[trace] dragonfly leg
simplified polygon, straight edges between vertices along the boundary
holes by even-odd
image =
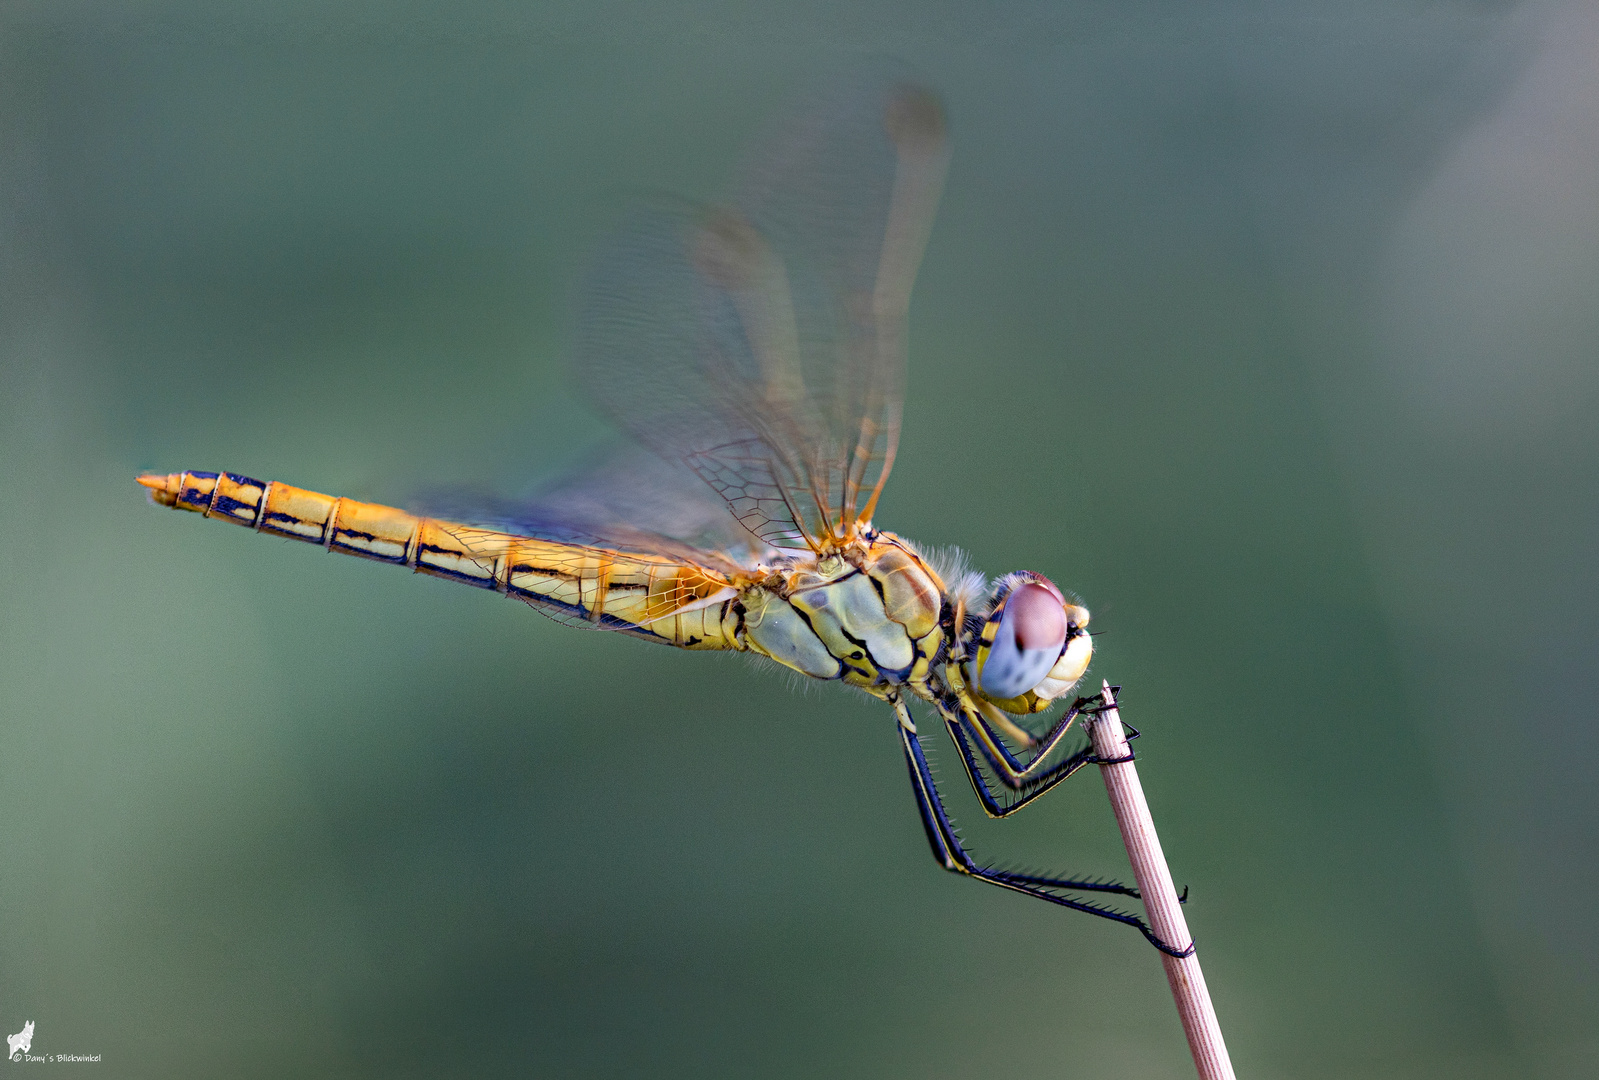
[[[995,797],[989,786],[986,774],[959,719],[946,714],[944,718],[946,728],[957,749],[961,763],[986,814],[992,818],[1004,818],[1029,804],[1086,765],[1097,761],[1090,746],[1083,748],[1018,784],[1006,783],[1010,787],[1023,793],[1008,804]]]
[[[1094,714],[1101,700],[1096,698],[1077,698],[1047,734],[1037,741],[1031,757],[1025,762],[1018,760],[996,733],[983,712],[967,703],[951,700],[940,707],[952,736],[960,751],[970,774],[977,767],[969,747],[974,744],[999,780],[1008,788],[1027,793],[1013,808],[1024,805],[1083,765],[1096,762],[1087,748],[1046,769],[1047,761],[1064,739],[1078,716]],[[973,782],[987,809],[992,799],[985,797],[986,786],[973,773]]]
[[[1134,927],[1160,951],[1179,957],[1191,955],[1193,946],[1180,950],[1163,942],[1143,920],[1132,914],[1064,895],[1068,891],[1114,893],[1137,898],[1137,891],[1118,884],[1017,873],[981,866],[965,851],[945,810],[917,735],[902,704],[895,703],[901,720],[898,726],[914,792],[934,857],[945,869],[1068,908]]]

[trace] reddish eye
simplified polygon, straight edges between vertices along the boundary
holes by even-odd
[[[1029,583],[1016,588],[1007,602],[1003,620],[1013,623],[1017,648],[1025,651],[1042,650],[1058,654],[1063,646],[1067,635],[1067,623],[1061,599],[1042,585]]]
[[[1011,591],[1000,616],[998,628],[979,675],[980,686],[986,694],[999,699],[1014,698],[1037,686],[1048,674],[1059,657],[1066,642],[1068,626],[1062,599],[1050,586],[1038,582],[1024,582]]]

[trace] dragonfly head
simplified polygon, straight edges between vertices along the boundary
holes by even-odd
[[[1059,588],[1042,575],[1019,571],[1001,578],[993,592],[989,613],[977,641],[973,669],[977,693],[1005,711],[1020,714],[1038,712],[1071,689],[1084,673],[1093,651],[1086,629],[1090,616],[1088,610],[1065,599]]]

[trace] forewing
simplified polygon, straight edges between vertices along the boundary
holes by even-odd
[[[603,255],[584,292],[575,359],[578,375],[596,404],[634,437],[668,461],[685,465],[720,494],[744,528],[768,546],[817,548],[846,537],[871,514],[897,445],[905,368],[905,322],[910,290],[936,206],[947,156],[943,112],[932,93],[900,81],[861,80],[809,108],[758,149],[730,205],[704,211],[639,212]]]

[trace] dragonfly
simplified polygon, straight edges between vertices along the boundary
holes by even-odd
[[[685,649],[742,652],[814,679],[846,683],[890,709],[932,854],[945,870],[1136,928],[1157,947],[1172,953],[1139,917],[1111,906],[1106,894],[1137,898],[1137,890],[1112,881],[1023,872],[980,863],[961,844],[920,740],[912,703],[940,720],[986,815],[1006,818],[1095,760],[1090,746],[1067,753],[1066,736],[1097,699],[1075,698],[1041,735],[1035,717],[1067,698],[1093,656],[1088,611],[1041,573],[1020,570],[992,580],[873,523],[901,432],[911,289],[928,240],[950,156],[946,113],[935,92],[902,79],[867,79],[797,113],[753,152],[731,199],[711,206],[673,205],[636,211],[602,251],[581,293],[571,367],[595,407],[618,425],[623,440],[528,500],[450,497],[418,514],[219,470],[141,475],[137,480],[162,505],[514,597],[560,621]]]

